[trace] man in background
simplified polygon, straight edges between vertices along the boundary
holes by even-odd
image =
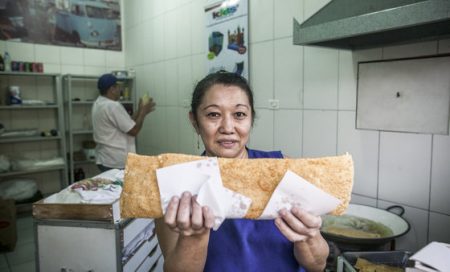
[[[96,163],[99,169],[103,172],[115,168],[124,169],[126,160],[128,152],[136,153],[135,139],[142,127],[146,116],[155,109],[155,104],[152,99],[140,99],[138,109],[132,116],[129,115],[122,104],[118,101],[121,95],[121,91],[117,83],[117,78],[111,74],[104,74],[98,79],[97,86],[100,94],[94,103],[92,110],[92,117],[94,141],[96,142]]]

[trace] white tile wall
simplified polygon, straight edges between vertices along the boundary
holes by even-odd
[[[379,198],[384,200],[401,203],[424,209],[429,209],[430,170],[431,154],[431,136],[427,135],[400,133],[396,133],[382,132],[380,136],[380,159],[379,182]]]
[[[206,64],[205,60],[205,56],[202,52],[202,54],[192,55],[192,84],[193,86],[205,76],[207,72]]]
[[[166,44],[165,37],[165,30],[164,26],[165,20],[164,22],[165,17],[163,15],[159,15],[161,16],[156,17],[152,20],[152,24],[153,28],[152,27],[151,33],[153,33],[152,42],[151,48],[154,50],[154,55],[153,61],[160,61],[164,59],[165,53],[165,42]],[[164,1],[157,1],[160,2],[166,2]]]
[[[36,45],[35,48],[35,61],[39,62],[43,62],[45,67],[49,64],[60,64],[60,47],[56,46],[42,45]]]
[[[274,1],[274,37],[277,38],[291,36],[293,35],[293,18],[295,18],[300,24],[303,20],[303,1],[293,0],[284,0],[282,5],[276,1]]]
[[[449,195],[450,191],[450,169],[449,165],[450,159],[450,136],[436,135],[433,138],[433,151],[432,164],[431,181],[430,210],[443,213],[450,215],[450,199]]]
[[[178,105],[178,81],[179,77],[178,72],[177,61],[178,60],[174,59],[173,60],[169,60],[165,62],[164,73],[165,87],[165,91],[167,95],[167,105],[175,106]]]
[[[290,108],[297,109],[302,107],[303,71],[302,61],[303,57],[303,47],[294,45],[292,43],[292,38],[285,38],[274,41],[274,98],[280,100],[280,108]],[[252,71],[255,67],[251,67]]]
[[[147,14],[152,18],[156,16],[158,16],[162,14],[167,10],[167,6],[169,1],[151,0],[145,0],[151,3]],[[146,16],[145,14],[144,17]]]
[[[64,74],[74,74],[83,75],[84,73],[84,66],[82,65],[61,65],[61,73]]]
[[[403,250],[416,251],[423,247],[427,244],[428,224],[428,212],[424,210],[402,205],[405,209],[405,213],[401,216],[410,224],[410,229],[408,233],[396,239],[396,250]],[[385,209],[393,205],[397,205],[400,203],[382,201],[378,201],[378,208]]]
[[[250,43],[253,43],[263,41],[272,40],[274,36],[274,0],[249,0],[249,24],[250,30],[249,35]]]
[[[158,63],[151,64],[148,72],[151,79],[150,82],[144,78],[140,78],[139,82],[140,81],[144,82],[144,85],[148,85],[146,91],[148,91],[150,96],[154,98],[156,105],[164,106],[168,104],[167,100],[169,95],[166,91],[165,82],[165,62],[156,62]]]
[[[92,49],[84,49],[83,52],[83,64],[89,66],[99,66],[103,68],[103,70],[106,65],[106,53],[104,50]]]
[[[336,124],[337,116],[337,111],[305,110],[304,113],[303,124],[303,157],[314,157],[335,155],[336,151],[337,123]]]
[[[357,62],[354,57],[352,51],[340,50],[339,53],[339,58],[338,95],[338,106],[340,110],[356,110],[356,98],[357,88],[356,84],[357,80]]]
[[[278,110],[274,112],[274,149],[282,151],[284,155],[295,158],[301,157],[302,151],[302,110]]]
[[[450,216],[442,214],[431,212],[430,211],[429,232],[429,241],[438,241],[446,243],[450,243]]]
[[[146,64],[150,63],[153,61],[154,57],[154,53],[153,42],[152,42],[154,35],[152,25],[152,20],[148,19],[141,24],[142,28],[139,28],[140,33],[139,33],[141,41],[138,43],[141,47],[141,51],[139,51],[138,57],[141,61],[141,63]]]
[[[272,110],[264,109],[260,108],[256,108],[256,116],[253,128],[251,132],[250,139],[249,147],[254,149],[265,150],[273,150],[273,146],[274,140],[273,136],[274,132],[274,111]]]
[[[61,47],[61,64],[65,66],[70,65],[79,65],[79,66],[83,65],[83,49],[70,47]]]
[[[431,41],[427,42],[423,42],[419,43],[402,45],[392,46],[388,46],[383,48],[383,58],[386,59],[398,58],[411,57],[436,54],[437,52],[437,45],[438,47],[437,41]]]
[[[135,61],[136,64],[140,65],[144,64],[146,59],[151,58],[153,52],[145,53],[144,52],[148,50],[145,45],[143,41],[148,40],[146,41],[151,40],[150,33],[147,33],[147,31],[146,27],[148,27],[148,23],[147,22],[140,24],[132,28],[134,35],[138,38],[138,42],[132,46],[131,47],[135,50],[136,50],[133,54]]]
[[[100,67],[98,66],[84,66],[84,69],[83,74],[90,75],[98,75],[98,76],[102,75],[105,71],[105,66]]]
[[[139,8],[142,12],[142,22],[146,22],[148,21],[152,18],[157,15],[157,8],[155,5],[159,2],[161,2],[161,4],[165,3],[166,1],[145,0],[144,0],[141,0],[139,4]]]
[[[178,118],[179,120],[178,125],[179,133],[178,131],[179,152],[183,153],[192,154],[199,154],[203,151],[197,149],[197,135],[194,129],[189,120],[188,116],[189,108],[179,107],[178,110]]]
[[[367,61],[378,60],[382,59],[383,53],[383,48],[373,48],[369,49],[357,50],[353,51],[353,56],[356,62],[363,61]]]
[[[181,22],[176,24],[176,34],[177,38],[176,47],[176,53],[177,57],[183,57],[190,56],[192,51],[191,48],[192,45],[191,40],[191,25],[192,25],[191,21],[192,19],[190,11],[190,6],[184,6],[184,8],[177,9],[175,12],[175,17]]]
[[[151,154],[156,155],[162,152],[156,153],[155,150],[168,146],[167,137],[167,127],[166,112],[165,108],[157,106],[155,110],[148,115],[145,120],[141,133],[139,133],[137,141],[140,151],[144,154]]]
[[[372,206],[373,207],[377,207],[377,200],[373,198],[363,196],[356,194],[352,194],[350,203],[362,205]]]
[[[149,90],[151,85],[147,85],[146,81],[141,79],[149,78],[149,82],[153,83],[153,75],[154,77],[153,71],[150,67],[150,65],[141,65],[143,66],[139,66],[135,67],[135,74],[136,78],[142,80],[137,80],[134,82],[136,89],[136,97],[140,98],[142,97],[144,93],[149,92],[149,95],[153,97],[153,99],[155,94],[150,94]]]
[[[8,51],[12,61],[20,61],[31,62],[35,60],[35,54],[34,45],[29,43],[11,42],[7,42],[6,45],[6,50]]]
[[[190,105],[190,101],[193,88],[192,83],[192,71],[191,56],[181,58],[177,59],[178,81],[178,105],[183,107],[186,103]]]
[[[54,64],[44,63],[44,73],[61,73],[61,65],[59,64]]]
[[[181,132],[180,127],[180,121],[179,117],[178,108],[174,107],[167,107],[165,108],[166,112],[167,124],[166,123],[167,131],[167,146],[165,147],[167,151],[165,152],[180,152],[180,145],[178,140],[178,136]],[[185,121],[184,117],[182,120]],[[187,137],[189,137],[188,134]],[[186,123],[185,126],[187,125]]]
[[[355,111],[339,111],[338,132],[338,149],[337,153],[340,154],[347,152],[352,155],[354,163],[354,183],[353,192],[358,194],[375,198],[377,197],[378,177],[378,149],[379,133],[375,131],[359,130],[355,129]]]
[[[192,54],[205,53],[206,43],[205,39],[206,35],[205,31],[204,8],[204,0],[195,0],[191,2],[190,11],[191,23],[190,27],[191,45],[191,50]]]
[[[305,20],[315,13],[324,6],[332,0],[304,0],[304,16]]]
[[[177,44],[178,40],[177,33],[177,26],[178,22],[181,23],[185,23],[181,21],[178,21],[177,14],[176,10],[171,10],[164,14],[164,23],[163,27],[164,31],[164,58],[167,59],[171,59],[176,57],[177,55]]]
[[[253,90],[254,90],[255,96],[254,102],[256,107],[268,107],[268,99],[273,99],[273,86],[274,74],[273,70],[274,64],[274,41],[269,41],[267,42],[255,43],[251,45],[251,49],[249,53],[250,68],[250,83]]]
[[[172,1],[167,1],[166,7],[166,11],[169,12],[174,9],[176,8],[180,8],[180,6],[181,0],[170,0]]]
[[[106,66],[107,70],[119,70],[124,68],[125,60],[124,55],[122,51],[107,51],[106,54]]]
[[[327,49],[315,47],[304,47],[304,66],[304,107],[307,109],[337,109],[338,104],[337,100],[338,78],[338,50],[332,49]]]
[[[3,57],[3,54],[6,50],[7,52],[7,42],[4,41],[0,41],[0,51]]]
[[[139,51],[143,48],[141,44],[142,43],[136,42],[137,43],[132,43],[127,46],[126,49],[126,65],[128,66],[132,63],[141,64],[141,60],[138,58],[138,54],[143,51]],[[125,35],[125,39],[128,40],[139,40],[141,36],[141,33],[139,33],[139,27],[136,25],[126,30]]]
[[[139,0],[135,0],[130,2],[123,6],[123,12],[122,16],[125,18],[124,22],[125,22],[124,26],[127,32],[130,28],[131,28],[135,26],[141,21],[142,13],[142,6],[145,1]]]

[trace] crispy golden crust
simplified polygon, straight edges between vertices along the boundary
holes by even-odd
[[[343,214],[349,204],[353,182],[353,162],[351,156],[347,155],[309,159],[233,159],[219,158],[219,163],[223,185],[232,190],[251,198],[252,202],[250,209],[245,217],[254,219],[261,215],[271,195],[287,170],[289,169],[323,190],[333,195],[343,202],[331,214]],[[158,218],[163,216],[160,201],[159,190],[156,178],[156,169],[176,164],[195,160],[204,159],[204,157],[179,154],[163,154],[159,156],[143,156],[129,153],[125,173],[125,181],[121,199],[121,212],[123,218],[138,217]]]
[[[162,216],[162,211],[160,203],[159,187],[156,181],[156,169],[159,168],[160,163],[158,157],[140,156],[133,154],[128,154],[124,177],[124,187],[120,199],[121,211],[122,217],[128,218],[151,217],[153,216],[158,217]]]

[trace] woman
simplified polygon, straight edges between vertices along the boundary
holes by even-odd
[[[282,210],[279,217],[273,220],[226,219],[217,231],[211,231],[214,219],[212,212],[206,207],[201,207],[190,193],[186,192],[180,197],[172,197],[164,217],[156,222],[156,230],[165,261],[164,267],[166,271],[303,271],[324,271],[329,250],[327,244],[320,233],[321,219],[296,207],[291,210]],[[235,74],[219,72],[207,76],[197,84],[193,94],[189,118],[196,131],[200,135],[205,146],[204,155],[229,158],[283,158],[282,152],[266,152],[248,149],[246,146],[255,116],[252,92],[245,79]]]

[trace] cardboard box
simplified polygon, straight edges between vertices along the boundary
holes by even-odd
[[[14,251],[17,240],[16,217],[16,212],[15,201],[12,199],[0,199],[0,251]]]

